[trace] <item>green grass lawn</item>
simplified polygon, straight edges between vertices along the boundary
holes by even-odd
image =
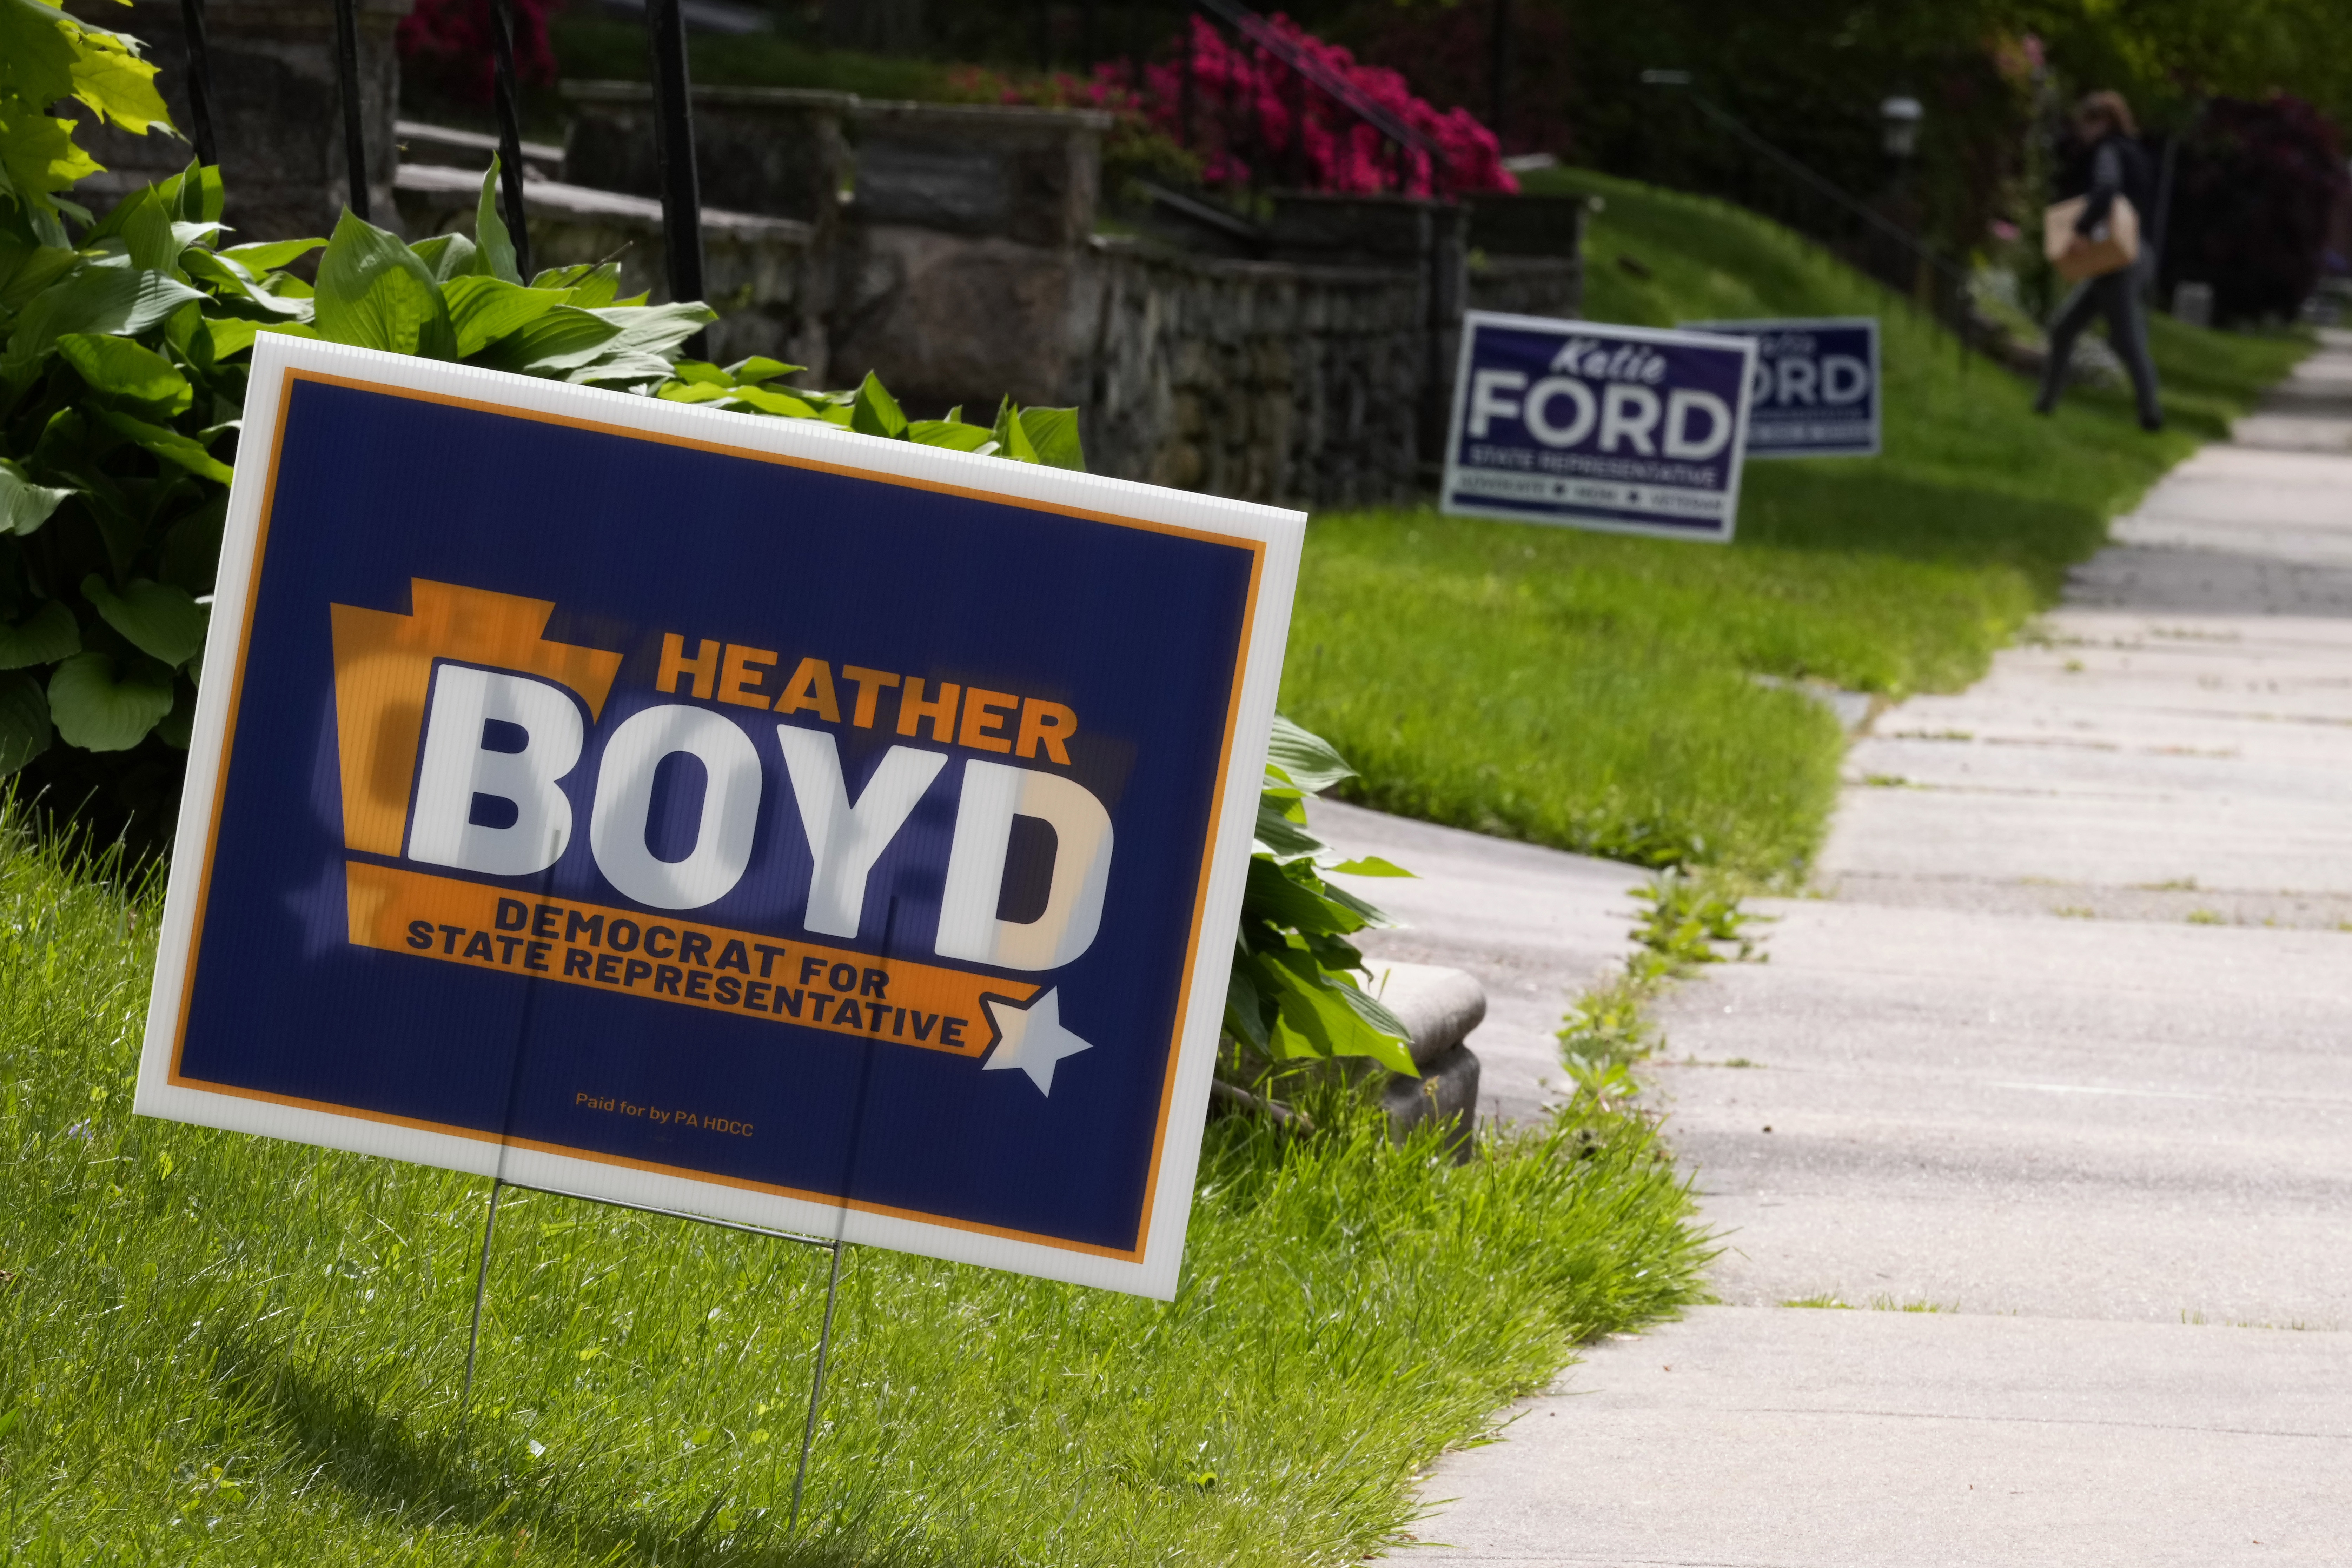
[[[146,997],[156,904],[117,897],[0,826],[0,1558],[34,1564],[686,1564],[1340,1563],[1358,1560],[1412,1519],[1412,1476],[1444,1447],[1475,1437],[1503,1401],[1549,1378],[1580,1336],[1642,1321],[1692,1297],[1702,1255],[1686,1194],[1639,1122],[1608,1124],[1597,1147],[1567,1127],[1522,1136],[1457,1167],[1425,1140],[1395,1149],[1372,1127],[1298,1142],[1239,1119],[1211,1124],[1181,1296],[1170,1305],[860,1249],[847,1256],[832,1379],[800,1531],[784,1525],[824,1281],[824,1254],[693,1225],[534,1196],[502,1207],[473,1416],[457,1403],[487,1183],[406,1166],[132,1118],[130,1088]]]
[[[2032,415],[2028,383],[1981,359],[1965,363],[1952,340],[1872,283],[1774,225],[1739,208],[1575,171],[1539,176],[1535,188],[1602,194],[1586,246],[1589,315],[1597,319],[1664,326],[1697,319],[1876,313],[1885,319],[1885,453],[1880,459],[1768,461],[1747,466],[1736,543],[1728,549],[1443,517],[1426,508],[1324,515],[1312,523],[1285,680],[1285,711],[1330,738],[1364,774],[1358,799],[1408,814],[1645,863],[1694,861],[1771,878],[1799,873],[1817,845],[1834,792],[1843,737],[1826,711],[1802,695],[1759,685],[1756,675],[1819,682],[1893,697],[1964,686],[2104,538],[2106,521],[2289,369],[2307,340],[2201,332],[2158,316],[2152,324],[2171,428],[2158,437],[2141,433],[2121,392],[2075,392],[2052,420]]]

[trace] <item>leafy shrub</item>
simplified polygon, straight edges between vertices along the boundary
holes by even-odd
[[[616,298],[618,266],[553,268],[522,282],[486,174],[475,239],[443,235],[412,246],[346,213],[331,238],[218,248],[222,192],[217,170],[195,168],[133,193],[73,244],[45,244],[26,204],[0,216],[0,775],[26,768],[87,831],[158,847],[174,810],[244,394],[246,353],[258,332],[274,331],[758,412],[820,418],[873,434],[1082,466],[1073,411],[1003,409],[994,428],[904,419],[877,382],[851,392],[782,394],[761,383],[795,368],[753,360],[731,370],[671,363],[679,344],[715,317],[707,306]],[[320,247],[315,289],[284,268]]]
[[[2168,277],[2211,284],[2217,316],[2228,321],[2294,317],[2318,283],[2330,214],[2348,188],[2341,130],[2303,99],[2282,94],[2263,102],[2221,98],[2210,104],[2184,149],[2165,260]]]
[[[41,10],[47,0],[0,5],[0,777],[24,773],[79,836],[161,850],[173,816],[190,734],[252,343],[260,332],[280,332],[781,417],[818,418],[863,434],[1083,469],[1076,411],[1001,405],[991,425],[907,418],[875,376],[852,392],[811,392],[779,384],[801,368],[758,356],[728,367],[674,358],[678,346],[716,316],[705,304],[617,299],[617,264],[546,269],[525,284],[495,201],[498,164],[485,173],[474,235],[440,235],[413,246],[345,212],[332,237],[222,247],[220,172],[202,165],[125,198],[74,241],[58,218],[90,214],[56,193],[98,168],[45,108],[68,96],[136,131],[169,123],[135,42]],[[1401,1025],[1347,977],[1362,960],[1343,936],[1383,917],[1316,873],[1337,859],[1304,831],[1303,794],[1350,774],[1327,745],[1278,720],[1234,975],[1248,1004],[1226,1017],[1244,1037],[1286,1056],[1370,1055],[1411,1071]],[[319,250],[315,287],[284,269]]]
[[[415,72],[448,96],[467,103],[488,103],[494,92],[492,0],[417,0],[415,6],[396,26],[395,42],[404,70]],[[516,74],[524,85],[551,85],[557,78],[556,61],[550,36],[551,0],[508,0]]]
[[[1262,45],[1235,46],[1197,14],[1174,44],[1178,58],[1145,65],[1135,81],[1123,63],[1099,68],[1098,77],[1114,87],[1138,89],[1149,120],[1202,160],[1202,180],[1212,185],[1241,185],[1276,171],[1287,178],[1303,166],[1307,188],[1335,193],[1377,193],[1391,184],[1390,151],[1377,132],[1310,88],[1303,90],[1295,72]],[[1502,167],[1496,136],[1464,108],[1443,112],[1417,96],[1397,71],[1360,63],[1350,51],[1309,34],[1278,13],[1261,24],[1439,147],[1443,166],[1433,169],[1427,154],[1405,152],[1403,187],[1417,196],[1517,188],[1514,177]],[[1185,107],[1187,65],[1193,107],[1188,137]]]
[[[1269,750],[1224,1016],[1226,1034],[1260,1058],[1278,1061],[1366,1056],[1394,1071],[1415,1073],[1401,1021],[1350,977],[1364,967],[1361,954],[1346,937],[1364,928],[1390,924],[1380,909],[1323,879],[1322,872],[1389,876],[1412,874],[1377,857],[1349,861],[1307,831],[1304,799],[1356,775],[1328,743],[1277,715]]]
[[[170,130],[167,110],[152,84],[156,68],[140,57],[138,42],[65,15],[57,0],[10,0],[0,7],[0,202],[15,211],[25,235],[0,233],[0,267],[10,252],[26,244],[64,245],[59,209],[87,223],[88,213],[57,195],[102,167],[72,141],[74,121],[50,114],[51,109],[69,99],[133,134],[144,134],[152,126]]]

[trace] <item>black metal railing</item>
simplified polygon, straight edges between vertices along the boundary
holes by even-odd
[[[700,204],[696,170],[688,57],[680,0],[650,0],[645,11],[651,58],[669,294],[674,300],[698,300],[704,293]],[[514,61],[511,0],[490,0],[494,87],[501,164],[500,205],[525,280],[532,276],[525,197],[525,166],[521,147],[520,80]],[[333,0],[336,28],[335,57],[351,212],[364,222],[372,217],[358,36],[357,0]],[[218,166],[213,120],[214,98],[202,0],[182,0],[192,141],[200,162]],[[699,334],[687,345],[688,352],[701,353],[704,338]]]

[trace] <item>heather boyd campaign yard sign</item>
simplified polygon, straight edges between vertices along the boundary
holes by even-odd
[[[1753,338],[1759,347],[1746,450],[1753,457],[1876,456],[1881,449],[1882,408],[1878,319],[1867,317],[1807,319],[1792,319],[1685,323],[1692,330]]]
[[[140,1112],[1165,1297],[1173,1292],[1304,521],[1297,514],[772,420],[265,335],[256,356],[139,1086]]]
[[[1471,311],[1465,317],[1442,494],[1444,510],[1525,521],[1727,543],[1733,533],[1756,345],[1742,338]]]

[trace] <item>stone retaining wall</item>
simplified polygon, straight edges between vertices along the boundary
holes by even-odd
[[[1581,205],[1564,200],[1482,198],[1458,206],[1391,196],[1276,195],[1265,225],[1236,214],[1224,255],[1097,233],[1104,113],[1013,106],[876,103],[836,93],[705,87],[696,91],[698,163],[705,201],[706,296],[720,314],[709,350],[723,361],[759,352],[812,367],[807,380],[847,385],[874,371],[919,414],[959,404],[984,418],[1003,393],[1032,404],[1080,406],[1092,466],[1110,474],[1246,498],[1311,507],[1402,500],[1423,480],[1441,443],[1463,308],[1572,316],[1581,289],[1575,248]],[[341,203],[341,147],[326,0],[215,0],[210,10],[232,221],[245,240],[326,233]],[[546,267],[619,257],[625,291],[666,296],[650,89],[639,83],[567,83],[573,115],[559,181],[543,178],[547,149],[530,149],[526,199],[534,259]],[[411,0],[361,0],[370,162],[383,165],[376,218],[415,237],[470,229],[488,138],[409,127],[418,157],[393,171],[396,68],[388,34]],[[174,171],[186,154],[179,142],[118,138],[100,148],[121,186]],[[178,57],[177,8],[167,0],[135,0],[134,29]]]
[[[1083,406],[1090,465],[1106,474],[1241,498],[1325,506],[1377,502],[1403,497],[1414,485],[1414,423],[1425,349],[1416,277],[1399,271],[1200,258],[1153,253],[1130,242],[1097,240],[1097,329]]]

